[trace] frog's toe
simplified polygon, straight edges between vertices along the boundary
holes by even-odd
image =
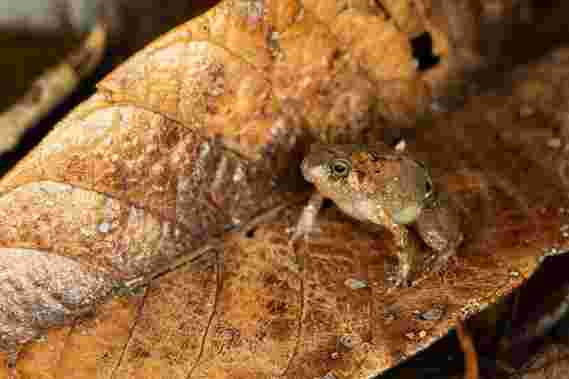
[[[409,278],[403,278],[399,276],[391,276],[393,277],[388,277],[386,283],[387,292],[388,294],[398,289],[411,287],[412,283],[407,279]]]
[[[320,235],[322,233],[322,229],[317,225],[311,224],[313,225],[307,225],[301,223],[295,227],[289,229],[291,233],[291,236],[289,240],[289,245],[292,245],[298,241],[302,240],[306,241],[313,237]]]
[[[430,262],[426,264],[431,267],[428,268],[429,272],[435,272],[435,273],[443,271],[447,268],[449,261],[451,257],[455,256],[455,250],[449,249],[448,251],[435,255]]]
[[[390,289],[402,288],[406,288],[411,286],[411,283],[409,279],[404,277],[398,276],[397,277],[393,277],[391,281],[390,282]]]
[[[406,264],[398,263],[400,264],[390,265],[386,268],[386,285],[388,289],[388,293],[396,289],[409,287],[412,285],[410,279],[410,274],[411,270],[410,265]]]

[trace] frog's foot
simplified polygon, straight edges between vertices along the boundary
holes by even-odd
[[[403,277],[400,275],[398,275],[390,278],[389,277],[387,293],[390,293],[397,289],[411,287],[411,283],[408,278]]]
[[[411,286],[410,276],[411,272],[411,265],[406,262],[401,262],[388,264],[386,270],[386,279],[387,293],[390,293],[395,290],[399,288],[405,288]]]
[[[449,260],[456,255],[456,249],[449,249],[446,251],[437,253],[426,262],[427,271],[437,273],[444,271],[447,268]]]

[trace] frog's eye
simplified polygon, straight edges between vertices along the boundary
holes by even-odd
[[[351,169],[351,165],[349,161],[345,159],[335,159],[330,162],[330,169],[331,175],[335,178],[342,178],[347,177],[350,173]]]

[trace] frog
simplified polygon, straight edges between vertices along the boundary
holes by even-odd
[[[396,149],[381,143],[371,145],[353,144],[328,144],[314,143],[301,163],[301,172],[304,179],[315,187],[315,191],[302,213],[293,236],[293,240],[309,235],[315,224],[315,220],[325,198],[330,199],[344,213],[359,221],[387,229],[393,236],[397,250],[398,270],[391,280],[393,287],[406,287],[411,285],[410,276],[418,245],[413,242],[411,234],[413,229],[433,252],[427,265],[429,272],[439,272],[445,268],[450,258],[455,256],[458,248],[464,239],[461,230],[461,215],[442,184],[435,183],[426,164],[402,149]]]

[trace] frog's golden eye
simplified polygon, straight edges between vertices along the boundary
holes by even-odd
[[[329,165],[331,174],[334,178],[343,178],[347,177],[350,173],[351,169],[351,164],[348,160],[344,159],[335,159],[331,161]]]

